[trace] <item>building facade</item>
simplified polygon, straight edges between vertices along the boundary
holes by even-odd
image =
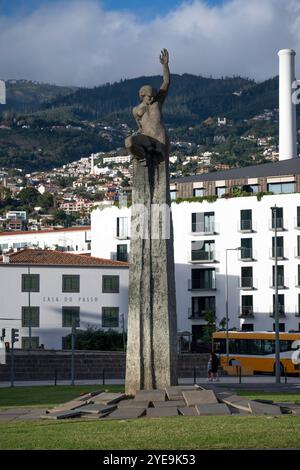
[[[28,348],[30,344],[33,349],[42,345],[48,349],[62,349],[65,336],[70,335],[73,324],[81,329],[91,328],[113,329],[121,332],[126,329],[128,296],[128,264],[81,255],[51,251],[30,249],[3,256],[0,263],[1,325],[6,331],[5,341],[11,342],[11,328],[19,328],[19,341],[15,344],[16,348]]]
[[[266,195],[261,198],[254,195],[249,197],[219,198],[214,202],[188,202],[172,203],[172,213],[174,228],[174,247],[178,330],[192,332],[195,341],[201,337],[207,311],[213,311],[216,315],[216,327],[220,326],[226,317],[226,297],[228,302],[229,327],[247,330],[260,330],[273,331],[274,326],[275,262],[275,213],[277,232],[276,236],[278,269],[277,273],[279,301],[280,327],[281,331],[300,330],[300,193]],[[120,209],[113,207],[92,212],[92,255],[121,260],[128,256],[130,241],[130,208]]]
[[[34,248],[49,249],[53,250],[58,249],[62,251],[69,251],[77,253],[91,253],[91,236],[90,225],[77,228],[71,228],[48,230],[13,232],[0,232],[0,250],[4,253],[13,250],[28,248]]]

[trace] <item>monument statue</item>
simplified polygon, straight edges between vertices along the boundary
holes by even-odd
[[[167,49],[163,49],[160,56],[160,61],[163,67],[163,83],[158,91],[150,85],[143,86],[139,92],[141,103],[133,109],[133,114],[138,126],[138,131],[125,140],[125,145],[133,158],[133,173],[129,283],[128,340],[127,345],[125,390],[127,394],[134,395],[137,390],[164,388],[177,383],[177,330],[172,221],[170,207],[169,174],[169,142],[161,111],[170,85],[169,56]]]

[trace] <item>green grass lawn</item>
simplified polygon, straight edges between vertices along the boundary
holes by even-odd
[[[193,417],[145,418],[134,420],[107,421],[103,420],[92,421],[87,419],[59,421],[0,422],[0,449],[113,449],[187,449],[213,449],[300,448],[300,417],[285,415],[278,417],[270,417],[237,416]],[[75,397],[84,392],[99,390],[123,391],[123,386],[67,386],[21,387],[0,389],[0,405],[2,409],[21,406],[26,407],[45,407],[64,402]],[[258,392],[243,392],[237,394],[251,398],[260,398],[271,399],[275,401],[300,402],[300,394],[269,394]]]
[[[195,417],[143,418],[136,420],[104,421],[73,420],[63,421],[45,421],[0,423],[0,449],[88,449],[186,449],[207,449],[296,448],[300,448],[300,417],[291,417],[286,415],[279,418],[234,416],[224,417]]]

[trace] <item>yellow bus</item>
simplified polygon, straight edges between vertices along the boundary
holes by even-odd
[[[234,365],[235,361],[239,361],[241,366],[254,373],[270,373],[275,374],[275,333],[271,332],[260,332],[256,331],[252,332],[228,331],[229,345],[229,362],[227,365],[226,346],[226,331],[221,331],[213,333],[213,351],[219,356],[220,360],[221,366]],[[299,374],[299,361],[300,332],[280,333],[280,356],[281,374]]]

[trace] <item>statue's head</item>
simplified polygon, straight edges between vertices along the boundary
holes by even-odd
[[[146,86],[141,87],[139,91],[139,95],[140,99],[148,104],[151,104],[154,100],[157,95],[157,90],[153,87],[149,85],[144,85]]]

